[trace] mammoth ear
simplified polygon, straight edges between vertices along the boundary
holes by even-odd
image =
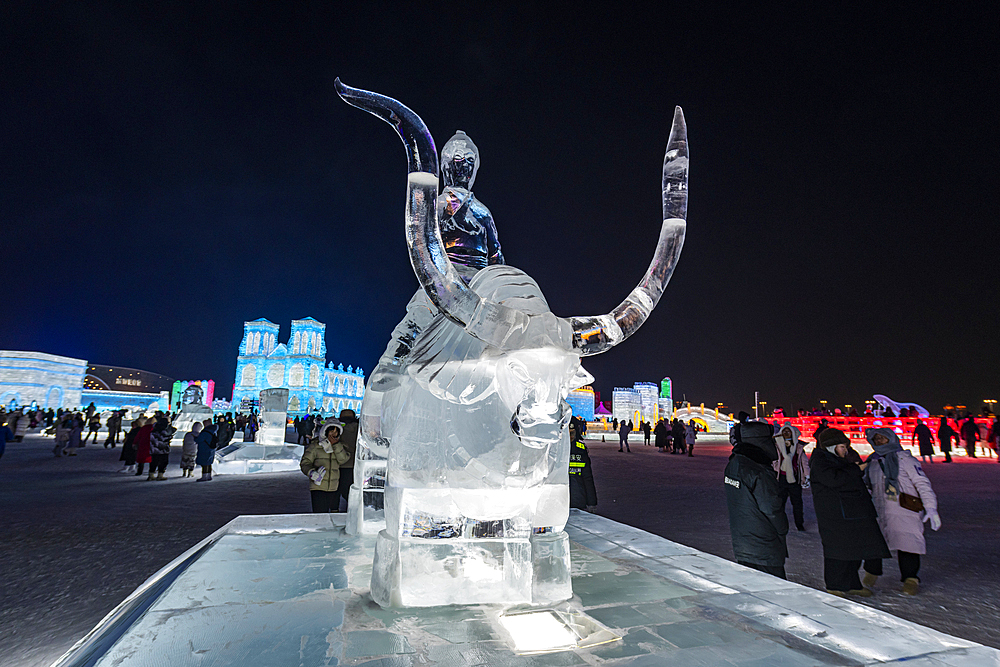
[[[440,314],[427,328],[416,342],[408,358],[406,372],[420,385],[439,399],[461,404],[470,404],[480,401],[494,390],[495,363],[492,359],[483,357],[484,345]]]
[[[581,364],[576,373],[570,381],[568,385],[570,391],[574,390],[592,383],[595,378],[587,371],[586,371]]]

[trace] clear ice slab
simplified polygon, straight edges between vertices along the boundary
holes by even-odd
[[[386,609],[372,603],[368,590],[374,540],[345,534],[341,515],[241,516],[194,547],[151,577],[57,662],[55,667],[88,664],[109,667],[236,665],[274,667],[347,664],[444,666],[486,664],[511,665],[690,665],[740,667],[789,667],[827,665],[970,667],[1000,664],[1000,651],[894,617],[888,613],[775,578],[603,518],[572,509],[567,524],[573,561],[573,597],[569,602],[542,607],[473,605]],[[611,632],[558,653],[528,656],[536,646],[531,625],[509,623],[525,613],[548,612],[571,627],[602,627]],[[614,545],[600,553],[580,544],[587,537],[597,546]]]

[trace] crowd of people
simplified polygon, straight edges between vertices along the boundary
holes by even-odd
[[[936,495],[917,458],[904,448],[897,435],[891,428],[869,428],[864,435],[874,452],[863,460],[845,433],[833,427],[820,428],[816,434],[816,446],[807,461],[799,431],[787,422],[781,427],[762,421],[752,421],[742,412],[729,437],[734,449],[723,475],[734,551],[738,563],[785,579],[788,523],[785,506],[790,497],[797,530],[806,530],[802,508],[802,489],[810,487],[824,554],[824,578],[827,591],[838,596],[870,597],[883,568],[883,560],[897,553],[903,592],[914,596],[919,590],[920,556],[926,553],[924,522],[936,531],[941,527]]]
[[[615,418],[612,423],[614,431],[619,435],[619,452],[630,453],[629,440],[629,434],[636,430],[643,434],[643,445],[648,446],[654,445],[660,453],[685,454],[692,456],[697,439],[698,428],[693,418],[685,424],[682,420],[675,418],[671,420],[661,419],[657,421],[654,428],[648,421],[640,421],[638,430],[632,420],[620,421]]]

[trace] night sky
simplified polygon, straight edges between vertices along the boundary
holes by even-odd
[[[691,158],[688,238],[670,286],[643,329],[611,352],[584,360],[605,400],[613,387],[672,376],[678,398],[749,410],[755,389],[769,405],[861,404],[875,392],[930,408],[999,398],[997,115],[997,12],[970,4],[851,9],[730,13],[723,3],[664,4],[658,14],[583,3],[557,10],[470,9],[473,5],[312,2],[7,2],[0,9],[0,269],[6,294],[0,349],[34,350],[152,371],[180,379],[215,379],[218,395],[230,396],[243,321],[264,317],[280,325],[286,341],[291,319],[311,316],[327,324],[328,359],[372,370],[416,285],[402,234],[406,157],[393,128],[337,99],[333,79],[395,97],[422,116],[440,146],[459,128],[475,140],[483,157],[474,191],[494,214],[506,260],[536,278],[556,315],[589,315],[610,311],[637,284],[650,260],[660,226],[660,172],[674,104],[685,108]]]

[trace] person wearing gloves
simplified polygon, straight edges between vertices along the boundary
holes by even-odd
[[[904,594],[916,595],[919,585],[920,554],[926,553],[923,523],[929,521],[932,529],[936,531],[942,526],[937,510],[937,499],[930,482],[923,472],[919,461],[907,450],[903,448],[897,435],[889,428],[868,428],[864,435],[875,451],[869,458],[864,478],[871,491],[878,518],[878,522],[889,548],[897,552]],[[864,583],[870,589],[883,572],[881,559],[866,559],[864,565],[865,572]]]
[[[787,556],[786,540],[788,525],[772,463],[778,459],[771,424],[748,421],[741,412],[741,421],[732,428],[730,435],[734,447],[724,474],[724,481],[733,549],[737,563],[785,579],[784,563]]]
[[[340,441],[343,430],[342,423],[335,421],[327,421],[321,428],[320,436],[307,446],[300,461],[300,469],[310,480],[310,492],[313,513],[338,512],[340,496],[338,489],[339,485],[340,465],[350,460],[350,454]]]
[[[778,458],[773,465],[777,473],[777,478],[780,494],[782,510],[783,512],[786,501],[790,496],[795,525],[798,531],[805,531],[802,495],[802,490],[809,487],[809,475],[806,456],[804,452],[804,445],[800,438],[800,431],[787,420],[775,435]]]
[[[824,576],[827,592],[842,597],[849,595],[870,597],[873,593],[862,586],[858,572],[863,560],[887,558],[891,555],[879,528],[877,514],[863,477],[864,466],[858,453],[850,447],[850,439],[840,429],[828,428],[821,432],[809,462],[813,500],[824,556]]]

